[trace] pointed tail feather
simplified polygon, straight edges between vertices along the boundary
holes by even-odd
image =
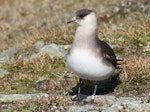
[[[115,60],[117,61],[117,68],[115,69],[123,69],[119,66],[126,63],[123,62],[123,59],[119,59]]]

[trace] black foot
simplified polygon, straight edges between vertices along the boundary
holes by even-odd
[[[80,101],[86,98],[87,96],[88,95],[79,94],[72,99],[74,101]]]
[[[92,98],[90,103],[93,104],[94,104],[94,98],[93,100]]]

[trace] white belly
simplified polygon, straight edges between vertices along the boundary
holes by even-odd
[[[97,58],[93,56],[88,52],[86,52],[82,50],[75,50],[71,55],[67,55],[67,64],[68,66],[72,71],[74,73],[80,77],[84,79],[93,80],[104,80],[110,77],[113,73],[115,69],[113,66],[109,66],[103,63],[102,58]]]

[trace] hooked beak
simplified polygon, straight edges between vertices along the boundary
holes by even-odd
[[[74,17],[68,21],[67,20],[67,24],[71,23],[76,21],[76,17]]]

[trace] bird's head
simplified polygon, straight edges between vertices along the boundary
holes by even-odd
[[[75,23],[79,24],[79,26],[93,27],[91,26],[96,27],[97,25],[97,20],[95,12],[91,10],[87,9],[81,9],[76,12],[74,17],[67,22],[68,23],[77,22]]]

